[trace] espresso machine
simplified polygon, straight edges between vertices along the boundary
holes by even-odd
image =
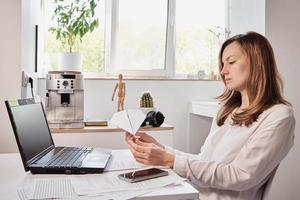
[[[47,90],[45,103],[47,120],[50,128],[84,128],[84,97],[83,80],[83,76],[81,72],[73,71],[49,71],[47,75],[46,86],[46,90]]]

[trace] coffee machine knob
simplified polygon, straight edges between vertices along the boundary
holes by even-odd
[[[65,87],[69,85],[69,82],[67,81],[63,81],[62,85],[63,83],[63,87],[64,85]]]

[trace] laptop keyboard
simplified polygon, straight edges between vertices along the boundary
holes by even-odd
[[[82,163],[82,162],[87,155],[92,149],[93,148],[88,148],[84,147],[80,148],[76,147],[66,147],[58,154],[60,155],[55,156],[46,163],[45,166],[50,167],[80,167]]]

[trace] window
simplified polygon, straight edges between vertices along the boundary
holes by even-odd
[[[85,36],[82,43],[76,46],[82,53],[84,58],[83,62],[82,71],[88,73],[116,74],[121,72],[127,75],[150,75],[171,76],[176,74],[195,75],[201,72],[207,75],[217,70],[217,56],[220,45],[225,37],[226,7],[226,0],[157,0],[99,0],[96,13],[99,18],[99,26],[97,30]],[[53,0],[44,0],[44,51],[42,65],[48,70],[58,70],[56,54],[62,51],[60,44],[55,40],[55,36],[47,31],[52,24],[51,17],[54,7]]]
[[[176,5],[176,74],[196,74],[200,71],[208,75],[212,73],[217,74],[218,64],[218,53],[225,36],[225,1],[215,0],[177,0]]]
[[[80,49],[83,56],[82,71],[90,73],[100,73],[105,71],[105,58],[104,60],[105,52],[105,45],[104,47],[105,41],[105,1],[99,1],[98,5],[96,8],[95,14],[99,19],[99,24],[98,28],[91,33],[86,34],[83,39],[81,43],[76,43],[75,47],[75,51]],[[52,20],[52,14],[55,8],[54,0],[44,0],[43,3],[44,18],[43,31],[44,35],[43,42],[44,46],[42,54],[43,56],[42,65],[47,71],[54,70],[58,70],[58,53],[65,51],[63,47],[59,41],[57,41],[54,34],[47,31],[55,24]],[[67,0],[66,3],[68,3],[72,0]]]
[[[141,70],[164,69],[166,36],[167,24],[167,0],[153,0],[149,1],[133,0],[121,0],[119,3],[119,11],[118,30],[116,44],[116,52],[117,68],[136,70]]]

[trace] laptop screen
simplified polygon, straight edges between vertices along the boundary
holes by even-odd
[[[25,159],[26,164],[31,159],[41,152],[53,145],[53,141],[51,137],[47,123],[41,103],[33,103],[35,102],[27,103],[23,103],[23,105],[20,105],[20,100],[18,105],[11,106],[12,104],[9,105],[11,111],[10,116],[14,122],[14,130],[16,138],[19,142],[19,148],[20,152]]]

